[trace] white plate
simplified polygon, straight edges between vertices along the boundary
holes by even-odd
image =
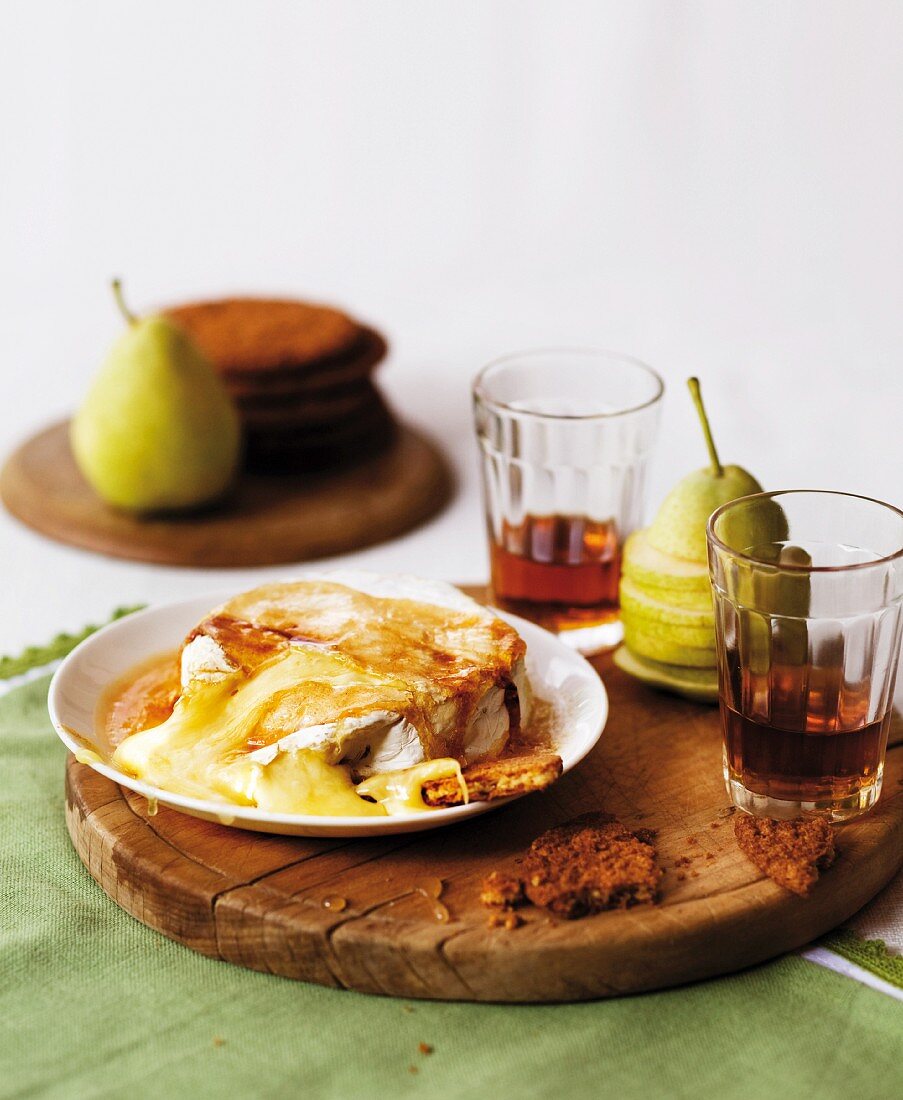
[[[50,685],[48,703],[51,720],[61,740],[73,752],[97,746],[95,721],[102,695],[111,684],[144,660],[180,647],[185,635],[212,609],[230,596],[206,596],[140,611],[105,627],[81,643],[60,665]],[[452,824],[492,810],[513,800],[505,799],[382,818],[269,813],[255,808],[190,798],[168,792],[128,776],[106,763],[92,762],[89,766],[111,780],[167,807],[203,819],[250,830],[291,835],[327,837],[371,836],[415,832]],[[518,617],[502,613],[502,617],[517,629],[527,644],[526,666],[536,695],[553,703],[559,719],[553,732],[554,747],[562,759],[565,773],[582,760],[598,741],[608,716],[608,697],[601,680],[588,662],[550,633]]]

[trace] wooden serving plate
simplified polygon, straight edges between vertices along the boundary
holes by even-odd
[[[598,746],[579,766],[548,790],[461,825],[423,834],[364,840],[313,840],[256,834],[211,824],[165,809],[150,817],[146,801],[69,758],[66,781],[68,828],[79,857],[110,897],[140,921],[198,952],[246,967],[336,987],[409,998],[510,1002],[577,1001],[662,988],[735,971],[799,947],[851,917],[891,879],[903,862],[903,743],[888,751],[883,794],[873,813],[838,830],[838,859],[805,900],[789,894],[758,873],[736,847],[721,772],[721,740],[717,710],[656,693],[629,678],[604,657],[594,661],[610,692],[611,716]],[[522,910],[526,923],[515,930],[490,929],[478,897],[483,876],[519,856],[540,831],[583,812],[600,809],[615,813],[629,825],[657,829],[656,845],[664,872],[662,904],[610,912],[572,922],[554,921],[537,909]],[[417,887],[438,876],[444,884],[442,900],[451,915],[447,924],[436,920],[434,904]],[[675,860],[688,856],[690,865],[675,867]]]
[[[117,557],[170,565],[209,567],[244,567],[305,561],[351,551],[400,535],[438,512],[450,498],[452,480],[448,465],[433,443],[413,429],[401,425],[393,447],[356,466],[332,473],[290,476],[242,475],[230,498],[221,506],[195,515],[137,519],[107,507],[90,488],[77,469],[69,447],[68,422],[60,422],[29,439],[12,454],[0,474],[0,496],[9,511],[28,526],[58,541]]]

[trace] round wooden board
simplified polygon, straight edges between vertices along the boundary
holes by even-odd
[[[74,464],[68,439],[68,422],[61,422],[30,438],[11,455],[0,475],[0,496],[9,511],[28,526],[58,541],[114,556],[161,564],[206,567],[243,567],[305,561],[355,550],[397,536],[436,514],[450,498],[452,479],[447,464],[435,446],[420,434],[402,425],[396,443],[385,452],[350,469],[314,475],[270,477],[243,474],[229,499],[221,507],[191,516],[136,519],[106,507],[86,483]]]
[[[317,840],[262,835],[211,824],[164,809],[149,817],[146,801],[69,758],[66,781],[68,828],[81,861],[112,899],[143,923],[206,955],[258,970],[332,986],[401,997],[506,1002],[575,1001],[662,988],[735,971],[803,945],[852,916],[888,882],[903,863],[903,743],[889,751],[884,793],[873,813],[838,830],[838,859],[805,900],[789,894],[758,873],[736,847],[722,776],[718,711],[656,693],[625,676],[605,657],[596,661],[611,696],[611,716],[598,746],[577,768],[548,790],[456,827],[387,839]],[[478,897],[482,879],[491,869],[510,867],[536,835],[553,824],[598,808],[614,813],[629,825],[657,829],[656,845],[665,871],[661,905],[604,913],[575,922],[552,921],[539,909],[522,910],[526,923],[516,930],[490,929]],[[450,922],[441,924],[417,884],[441,876]],[[324,899],[340,897],[348,903],[341,911],[323,907]],[[677,857],[694,856],[688,867],[674,868]]]

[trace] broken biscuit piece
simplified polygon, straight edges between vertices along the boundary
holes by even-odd
[[[778,820],[754,817],[745,813],[735,815],[734,831],[740,849],[757,868],[781,887],[800,896],[808,896],[821,871],[830,867],[835,858],[834,834],[829,823],[821,818]]]
[[[520,755],[468,765],[461,771],[470,801],[485,801],[529,793],[544,789],[556,781],[562,773],[562,762],[560,756],[545,754]],[[445,806],[458,805],[463,802],[461,787],[456,776],[445,779],[429,780],[423,787],[423,799],[429,806]]]
[[[527,897],[534,903],[565,919],[573,919],[604,910],[655,902],[663,872],[657,865],[656,854],[648,830],[632,832],[610,814],[589,813],[551,829],[536,839],[530,847],[522,867]]]
[[[480,900],[483,905],[491,907],[510,908],[523,904],[525,900],[522,881],[515,875],[502,871],[493,871],[484,879],[480,896]]]
[[[524,922],[522,917],[517,913],[511,910],[500,913],[496,912],[491,913],[487,922],[487,927],[491,929],[503,928],[508,931],[512,931],[521,926]]]

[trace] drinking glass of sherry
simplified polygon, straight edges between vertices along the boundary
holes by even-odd
[[[618,644],[622,637],[618,597],[621,551],[624,540],[642,521],[646,464],[656,436],[663,381],[652,369],[636,359],[610,352],[579,349],[551,349],[508,356],[490,363],[474,380],[473,395],[489,539],[492,598],[497,606],[542,624],[582,653],[594,653]]]
[[[760,816],[783,818],[817,815],[839,822],[869,811],[880,795],[900,647],[903,600],[903,511],[866,497],[823,491],[788,491],[751,495],[723,505],[710,517],[707,534],[710,572],[713,586],[725,781],[735,807]]]

